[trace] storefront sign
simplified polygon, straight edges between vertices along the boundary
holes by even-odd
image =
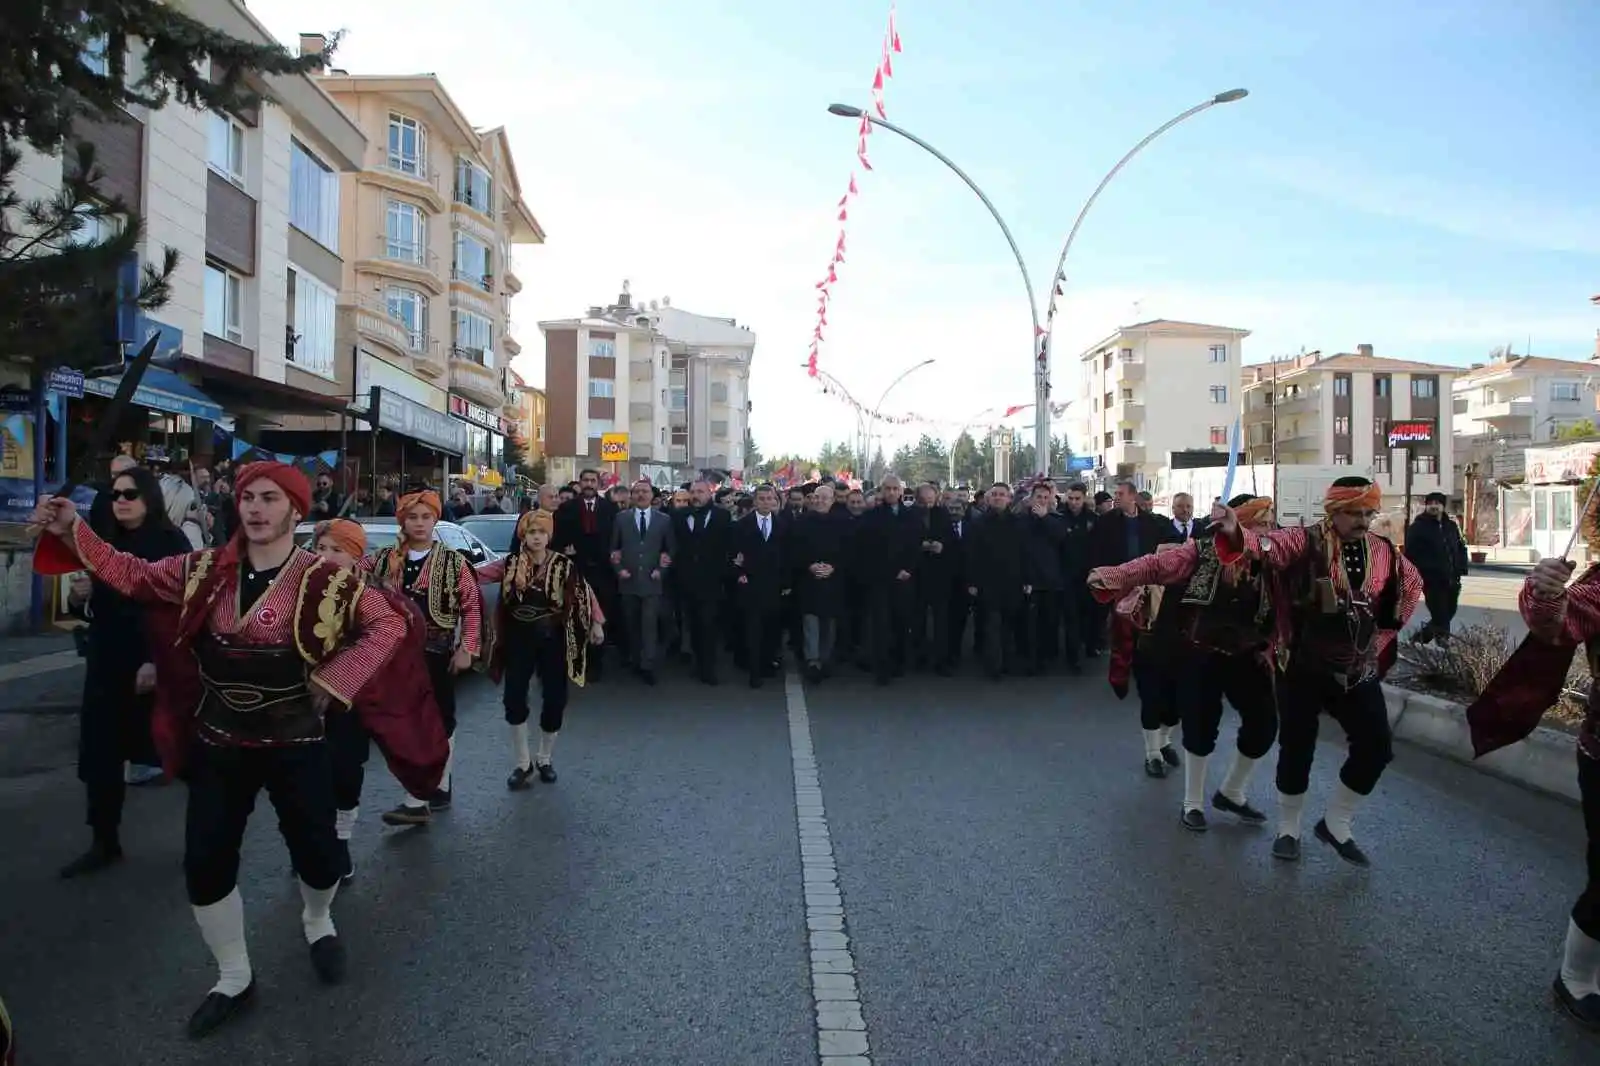
[[[467,443],[467,429],[459,421],[398,394],[379,387],[373,387],[372,409],[377,412],[376,424],[380,429],[398,433],[440,451],[458,455],[465,454]]]
[[[74,369],[58,367],[49,371],[46,388],[60,395],[72,398],[83,398],[85,391],[85,379],[82,371]]]
[[[489,410],[467,400],[463,397],[451,394],[448,398],[449,412],[458,418],[501,435],[511,435],[513,431],[512,423]]]
[[[1584,480],[1588,475],[1600,453],[1600,442],[1587,442],[1555,447],[1526,449],[1526,482],[1533,484],[1555,484]]]
[[[355,400],[351,404],[356,410],[364,412],[367,408],[372,388],[377,387],[404,397],[437,412],[444,412],[447,408],[447,394],[444,390],[427,382],[363,349],[357,351]]]
[[[1428,444],[1434,441],[1435,425],[1434,420],[1424,419],[1390,421],[1387,426],[1388,445],[1391,450],[1410,447],[1419,444]]]
[[[629,435],[625,433],[602,433],[601,438],[600,457],[603,462],[626,462],[629,458]]]

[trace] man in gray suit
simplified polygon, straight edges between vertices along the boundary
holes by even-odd
[[[620,602],[624,613],[628,658],[645,682],[653,685],[658,654],[660,613],[667,569],[676,547],[671,518],[653,507],[653,486],[643,479],[632,486],[629,495],[630,507],[618,513],[613,525],[610,560],[618,578]]]

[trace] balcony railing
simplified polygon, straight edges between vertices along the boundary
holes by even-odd
[[[645,402],[632,402],[629,406],[629,417],[631,423],[648,422],[652,421],[654,409],[652,404]]]
[[[470,188],[464,189],[458,185],[454,188],[452,196],[453,202],[470,208],[486,216],[493,217],[492,202],[492,191],[487,197],[481,196],[475,196]]]
[[[437,273],[438,257],[425,243],[418,242],[414,238],[387,235],[377,238],[377,258],[399,263],[432,273]]]
[[[401,156],[392,154],[385,157],[376,169],[386,173],[428,186],[437,194],[440,189],[438,176],[429,170],[425,159],[407,159]]]
[[[494,274],[478,274],[465,271],[459,267],[453,267],[452,272],[452,279],[456,281],[466,283],[476,287],[486,292],[492,292]]]

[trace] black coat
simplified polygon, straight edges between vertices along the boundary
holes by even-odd
[[[1154,552],[1160,544],[1178,542],[1178,534],[1168,519],[1147,513],[1140,513],[1134,517],[1138,530],[1138,552],[1129,554],[1125,536],[1127,518],[1118,511],[1112,511],[1096,518],[1089,542],[1089,563],[1091,567],[1116,566]]]
[[[1411,524],[1406,533],[1404,553],[1416,568],[1426,583],[1451,583],[1458,580],[1468,572],[1468,551],[1460,531],[1453,519],[1446,515],[1436,518],[1421,513]]]
[[[1043,591],[1061,591],[1064,587],[1062,556],[1066,539],[1066,528],[1059,516],[1053,513],[1038,515],[1025,510],[1019,517],[1022,528],[1022,539],[1024,584]]]
[[[1090,544],[1095,518],[1089,507],[1085,507],[1074,515],[1068,508],[1059,513],[1063,535],[1061,556],[1064,581],[1068,586],[1075,586],[1085,581],[1090,567],[1089,558]]]
[[[674,531],[678,554],[673,561],[672,571],[680,595],[704,601],[721,599],[728,574],[733,520],[726,510],[711,504],[703,513],[691,509],[673,513]],[[689,521],[692,516],[695,528],[691,531]]]
[[[787,547],[791,573],[791,583],[800,613],[830,618],[842,617],[846,610],[849,552],[853,521],[847,512],[831,511],[825,514],[810,512],[792,524]],[[826,563],[834,567],[834,573],[826,578],[819,578],[810,573],[809,567],[818,563]]]
[[[967,586],[977,590],[977,599],[983,608],[1004,611],[1015,610],[1022,605],[1026,580],[1024,565],[1024,527],[1018,516],[1007,511],[986,513],[972,525],[965,556]]]
[[[946,509],[937,506],[927,509],[911,507],[911,521],[915,527],[919,551],[919,561],[915,576],[919,586],[925,591],[952,587],[960,570],[956,558],[957,552],[953,544],[954,535],[951,517]],[[932,544],[940,545],[937,552],[930,549]]]
[[[762,538],[758,514],[752,514],[733,523],[730,540],[731,556],[734,561],[735,593],[744,603],[766,609],[775,609],[788,582],[785,558],[792,522],[780,520],[776,514],[770,516],[770,536]]]
[[[855,544],[855,564],[859,571],[861,583],[869,589],[884,589],[894,584],[901,572],[915,574],[923,553],[921,549],[921,524],[913,509],[902,506],[897,511],[884,505],[864,513],[859,521]]]
[[[595,530],[591,533],[584,532],[582,510],[584,503],[581,495],[558,507],[553,522],[552,550],[563,552],[570,546],[576,547],[575,560],[584,576],[592,581],[592,574],[599,572],[609,575],[611,571],[609,560],[612,528],[618,513],[617,506],[603,496],[595,499]]]
[[[949,526],[949,536],[943,556],[944,563],[949,569],[952,592],[961,604],[969,600],[966,591],[971,543],[977,523],[969,511],[959,522],[951,515]]]

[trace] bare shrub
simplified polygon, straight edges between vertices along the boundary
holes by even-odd
[[[1510,656],[1513,646],[1508,633],[1503,627],[1477,624],[1464,627],[1447,640],[1424,644],[1405,639],[1402,644],[1403,658],[1411,668],[1411,677],[1424,686],[1455,696],[1470,699],[1480,694]]]

